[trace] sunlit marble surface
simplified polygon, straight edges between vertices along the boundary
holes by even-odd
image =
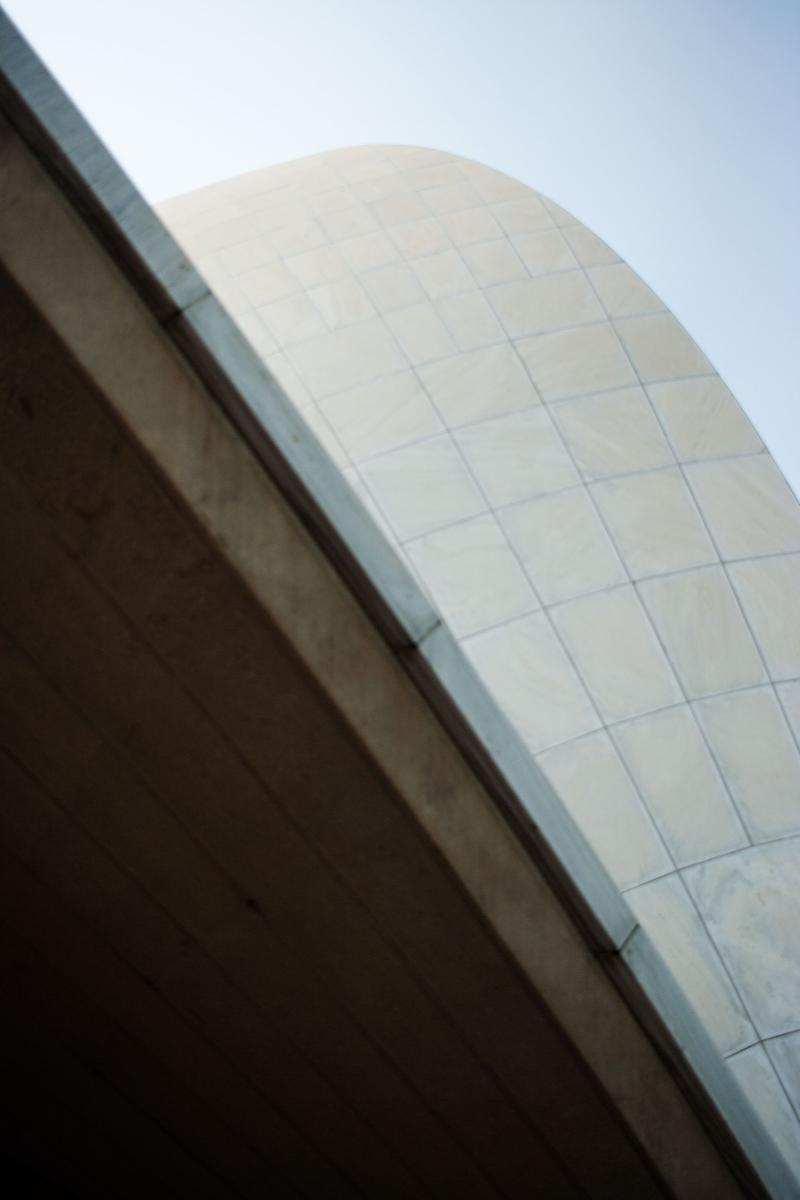
[[[435,602],[649,932],[787,1156],[800,1174],[800,604],[800,509],[757,434],[705,356],[644,282],[595,235],[549,200],[487,167],[424,148],[372,147],[331,152],[219,183],[159,206],[166,221]]]

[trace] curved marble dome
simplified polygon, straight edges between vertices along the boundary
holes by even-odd
[[[649,288],[595,235],[552,202],[495,170],[433,150],[371,146],[332,152],[232,179],[160,205],[160,212],[432,597],[656,943],[784,1151],[800,1172],[800,509],[753,428],[707,359]]]

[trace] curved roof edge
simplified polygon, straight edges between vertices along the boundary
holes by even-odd
[[[355,593],[382,636],[456,743],[582,930],[586,942],[636,1014],[726,1158],[732,1162],[747,1192],[778,1197],[797,1195],[796,1186],[782,1158],[629,909],[478,680],[427,600],[356,502],[338,472],[307,435],[303,423],[163,226],[9,20],[0,14],[0,108],[127,279],[274,480],[297,515]]]

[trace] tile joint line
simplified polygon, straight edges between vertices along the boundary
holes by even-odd
[[[633,924],[619,945],[612,950],[612,956],[618,956],[622,955],[635,934],[642,928],[638,921],[634,920]]]
[[[436,616],[430,626],[411,644],[410,649],[412,652],[420,650],[425,642],[440,628],[444,626],[443,618]]]

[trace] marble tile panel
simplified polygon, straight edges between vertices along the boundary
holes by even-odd
[[[574,224],[562,229],[564,237],[581,265],[587,268],[618,262],[619,258],[617,254],[586,227],[580,224]]]
[[[503,231],[489,209],[485,207],[480,207],[447,214],[442,217],[442,225],[447,235],[454,245],[459,247],[503,237]]]
[[[554,227],[555,221],[541,200],[533,194],[524,198],[509,200],[491,206],[491,210],[506,234],[510,236],[538,231]]]
[[[353,271],[362,272],[377,268],[398,260],[399,256],[397,248],[386,233],[368,233],[362,236],[350,238],[341,242],[338,246],[338,251]]]
[[[679,458],[684,461],[707,458],[756,453],[764,448],[761,440],[731,393],[717,375],[651,384],[647,390]]]
[[[670,875],[627,892],[626,898],[639,922],[653,941],[723,1056],[736,1051],[754,1040],[755,1032],[720,958],[678,875]]]
[[[765,454],[751,457],[693,464],[686,467],[686,475],[723,558],[733,559],[766,554],[800,551],[800,506],[771,458]]]
[[[621,720],[655,709],[677,703],[682,699],[679,687],[632,587],[627,586],[572,601],[552,609],[554,621],[581,676],[605,720],[609,722]]]
[[[553,415],[581,469],[589,479],[661,467],[675,461],[672,452],[641,388],[631,387],[573,399],[553,407]]]
[[[640,578],[699,566],[717,561],[717,556],[681,474],[676,468],[600,481],[590,488],[615,542],[633,578]]]
[[[365,235],[378,229],[378,222],[366,205],[357,205],[348,209],[341,209],[320,215],[319,220],[320,224],[332,241],[337,243],[343,240]]]
[[[311,220],[290,223],[273,231],[270,236],[274,247],[278,254],[285,257],[303,253],[327,243],[328,238],[318,222]]]
[[[219,262],[228,273],[235,277],[245,272],[275,261],[277,253],[269,236],[262,236],[224,248],[218,251],[216,256]]]
[[[600,320],[604,314],[583,272],[571,270],[491,287],[487,292],[492,304],[509,336],[515,338]]]
[[[800,839],[793,838],[757,847],[685,869],[683,874],[712,937],[730,971],[761,1037],[775,1036],[796,1029],[797,999],[800,994],[800,956],[798,952],[797,931],[800,926],[800,890],[796,887],[800,873]]]
[[[310,199],[319,194],[341,186],[342,176],[338,171],[324,163],[320,157],[314,156],[304,164],[303,169],[298,169],[286,175],[287,184],[293,186],[298,193]],[[301,164],[295,164],[299,168]]]
[[[407,186],[403,182],[401,173],[396,172],[388,175],[364,180],[351,184],[351,189],[353,193],[353,206],[364,204],[373,212],[372,205],[385,199],[394,198],[401,194],[409,194]],[[379,220],[378,213],[374,212],[377,221]]]
[[[348,274],[349,268],[337,250],[330,246],[324,246],[285,259],[285,265],[304,288],[309,289],[333,282]]]
[[[386,321],[410,362],[415,365],[445,357],[456,353],[456,346],[442,321],[430,303],[427,302],[387,314]]]
[[[731,564],[729,568],[730,577],[742,603],[750,625],[764,656],[771,677],[776,680],[800,678],[800,554],[783,557],[759,559]]]
[[[339,186],[335,186],[324,191],[308,196],[308,205],[313,216],[318,217],[324,214],[354,207],[358,202],[358,197],[352,189]]]
[[[800,832],[800,756],[776,697],[770,688],[760,688],[699,701],[695,706],[696,713],[751,836],[756,842]]]
[[[473,289],[472,291],[442,298],[437,304],[438,311],[460,350],[469,351],[500,342],[506,341],[505,335],[493,311],[480,291]]]
[[[325,332],[326,326],[318,310],[306,294],[299,293],[294,295],[275,301],[258,309],[258,315],[263,320],[279,347],[284,348],[297,342],[301,342]]]
[[[579,263],[561,231],[554,229],[517,235],[510,240],[531,276],[578,268]]]
[[[426,189],[422,194],[424,199],[432,211],[437,214],[444,214],[476,207],[481,203],[481,197],[472,185],[466,179],[460,182],[448,184]]]
[[[537,760],[594,851],[618,886],[625,889],[670,870],[672,864],[616,750],[605,732],[598,732],[542,753]]]
[[[385,156],[399,168],[404,171],[452,162],[455,157],[450,153],[425,147],[397,146],[393,145],[384,148]]]
[[[598,728],[599,720],[584,688],[545,616],[541,614],[533,614],[463,642],[463,647],[486,684],[529,748],[535,752]]]
[[[577,473],[546,409],[541,406],[525,411],[487,420],[461,428],[454,435],[470,466],[493,507],[498,508],[540,494],[571,486],[579,482]]]
[[[441,433],[443,426],[430,401],[425,394],[413,372],[407,370],[394,373],[320,401],[319,406],[354,462]]]
[[[431,255],[450,248],[450,242],[439,220],[433,217],[429,217],[411,223],[392,227],[388,232],[395,246],[403,257],[410,260]]]
[[[673,666],[689,697],[694,698],[766,682],[765,670],[724,571],[718,566],[647,580],[639,586],[639,590]]]
[[[296,277],[280,262],[275,261],[244,272],[237,277],[237,283],[253,307],[258,307],[297,293],[300,289],[300,285]]]
[[[684,705],[648,715],[614,727],[612,736],[677,864],[683,866],[744,847],[748,844],[747,836],[690,709]]]
[[[388,227],[426,218],[430,215],[430,211],[422,198],[412,192],[388,196],[370,203],[368,207],[379,224],[384,227]]]
[[[463,258],[479,286],[486,287],[528,277],[528,272],[508,239],[502,238],[488,242],[483,242],[468,246],[462,249]]]
[[[463,353],[419,368],[419,375],[449,427],[455,427],[539,404],[539,398],[513,347],[508,344],[502,344],[468,353]]]
[[[488,514],[429,534],[419,540],[407,543],[405,548],[434,601],[456,636],[463,637],[510,620],[539,608],[538,601],[494,517]]]
[[[468,472],[458,451],[448,436],[441,436],[397,450],[367,461],[361,468],[364,479],[400,540],[405,541],[485,511],[486,504]]]
[[[415,193],[423,193],[432,188],[442,188],[463,183],[465,178],[457,163],[450,161],[446,161],[420,167],[403,172],[403,177],[409,189]]]
[[[354,198],[353,204],[366,204],[369,208],[374,203],[381,200],[411,194],[403,173],[391,168],[387,173],[380,176],[374,176],[351,183],[351,188]]]
[[[611,325],[604,323],[542,335],[518,342],[518,350],[545,402],[602,390],[622,387],[636,382],[633,370]]]
[[[262,226],[263,230],[273,233],[314,220],[307,202],[294,188],[287,188],[256,196],[239,200],[240,207],[249,209],[249,215]],[[314,236],[314,241],[320,234],[325,241],[326,236],[319,227]]]
[[[740,1086],[758,1113],[783,1156],[796,1175],[800,1178],[800,1124],[779,1081],[762,1045],[755,1045],[727,1060],[728,1064]]]
[[[360,279],[380,313],[386,312],[424,302],[425,296],[413,272],[406,263],[394,263],[360,275]]]
[[[392,176],[398,174],[395,165],[381,155],[373,152],[356,161],[350,162],[343,162],[339,159],[338,168],[339,174],[349,183],[360,183],[382,178],[387,175]]]
[[[558,227],[563,227],[577,224],[575,216],[551,199],[540,195],[540,198]]]
[[[249,212],[229,219],[218,221],[214,214],[210,214],[210,219],[213,223],[207,227],[182,236],[181,243],[193,257],[215,252],[238,243],[245,242],[264,234],[268,234],[283,222],[270,212]]]
[[[407,363],[394,338],[380,319],[372,319],[341,329],[292,346],[290,357],[299,375],[314,397],[321,398],[368,381],[393,370],[406,367]]]
[[[486,204],[499,203],[508,200],[526,198],[531,196],[531,189],[514,179],[493,169],[484,167],[475,163],[466,163],[461,166],[462,173],[466,175],[479,193]]]
[[[475,284],[460,254],[451,249],[428,257],[415,259],[412,264],[415,273],[425,291],[432,300],[473,289]]]
[[[611,318],[633,316],[661,311],[665,307],[652,291],[631,269],[626,263],[620,263],[589,268],[587,273],[607,312]]]
[[[615,320],[615,327],[643,383],[713,373],[713,369],[703,353],[671,314],[665,312],[647,316],[626,318]]]
[[[501,523],[545,605],[557,603],[588,593],[619,585],[626,581],[625,571],[584,489],[576,488],[510,507],[498,514]]]
[[[376,316],[375,309],[361,283],[352,276],[346,276],[335,281],[310,290],[308,296],[329,329],[336,330]]]

